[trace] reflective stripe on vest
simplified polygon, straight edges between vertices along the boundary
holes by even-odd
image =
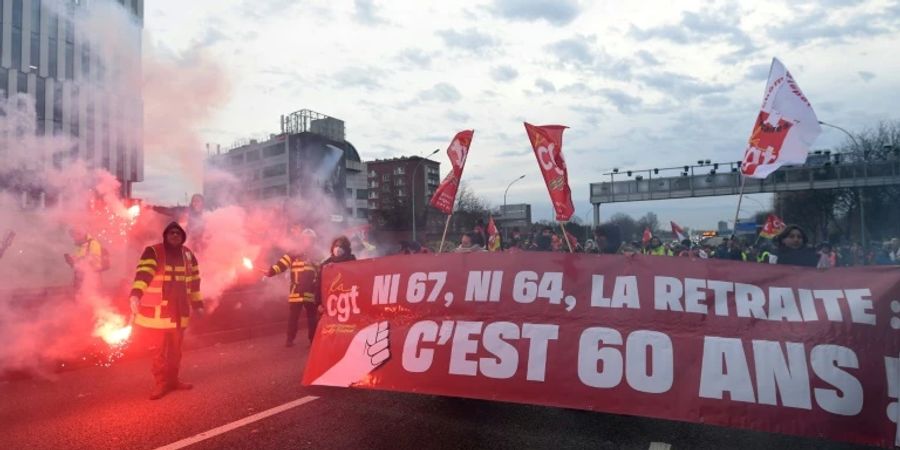
[[[157,244],[151,247],[155,253],[157,264],[155,273],[150,283],[144,291],[140,302],[142,306],[150,306],[157,307],[164,302],[163,293],[163,286],[166,281],[172,281],[174,272],[174,280],[184,282],[188,300],[197,297],[191,292],[190,283],[194,278],[193,276],[187,276],[183,273],[189,273],[193,272],[193,267],[190,262],[190,250],[183,246],[181,249],[185,266],[174,267],[166,264],[165,257],[165,249],[163,244]]]

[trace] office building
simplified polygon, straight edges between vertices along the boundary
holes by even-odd
[[[354,146],[344,138],[344,123],[338,119],[308,110],[301,110],[281,118],[281,133],[264,139],[249,139],[237,143],[227,151],[211,155],[207,162],[208,170],[222,170],[235,176],[239,182],[235,183],[218,177],[211,177],[204,187],[204,193],[213,200],[238,202],[272,201],[307,197],[316,199],[322,192],[344,210],[334,211],[332,221],[357,224],[366,222],[368,216],[365,166]]]
[[[89,167],[106,169],[121,182],[121,195],[129,197],[132,183],[143,180],[143,157],[142,134],[143,111],[140,86],[141,60],[141,35],[144,12],[144,0],[0,0],[0,100],[6,101],[18,94],[26,95],[34,104],[35,125],[26,130],[40,136],[67,137],[69,142],[42,145],[40,149],[32,149],[35,168],[52,164],[59,169],[80,159]],[[0,158],[6,159],[21,148],[23,128],[19,127],[0,138]],[[39,196],[43,204],[46,195],[55,196],[59,193],[47,192],[40,186],[22,186],[7,174],[0,174],[0,189],[26,191]],[[94,13],[103,9],[106,28],[97,30]],[[109,42],[111,32],[117,33],[115,42]],[[26,199],[24,203],[33,203],[34,199]]]

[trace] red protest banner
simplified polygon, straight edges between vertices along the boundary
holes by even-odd
[[[526,122],[525,127],[551,198],[556,215],[556,220],[562,222],[568,221],[574,213],[574,207],[569,186],[567,169],[562,152],[562,138],[563,132],[567,127],[559,125],[534,126]]]
[[[447,153],[451,163],[452,169],[438,187],[430,201],[430,204],[445,214],[451,214],[467,157],[470,145],[474,134],[474,130],[465,130],[460,132],[455,136],[447,150]]]
[[[304,384],[347,386],[519,402],[695,422],[884,446],[893,446],[900,391],[900,271],[887,267],[835,269],[826,272],[804,268],[682,258],[536,253],[537,258],[521,258],[515,254],[483,253],[389,257],[330,265],[324,269],[321,295],[325,309],[303,377]]]

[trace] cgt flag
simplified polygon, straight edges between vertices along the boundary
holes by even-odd
[[[492,216],[489,216],[489,222],[487,227],[488,239],[488,250],[494,252],[501,250],[501,236]]]
[[[816,115],[809,102],[790,73],[777,58],[773,58],[762,105],[754,126],[741,166],[741,171],[744,176],[763,179],[783,165],[805,163],[809,148],[822,131]]]
[[[760,232],[760,237],[764,238],[769,239],[773,238],[779,234],[784,230],[786,226],[781,218],[773,214],[768,214],[766,222]]]
[[[474,130],[465,130],[456,134],[447,150],[447,153],[451,163],[452,169],[441,183],[430,201],[430,204],[445,214],[451,214],[454,206],[456,196],[471,143],[474,134]]]
[[[556,220],[562,222],[568,221],[574,213],[574,207],[568,182],[567,168],[562,153],[562,134],[567,127],[559,125],[534,126],[526,122],[524,126],[532,145],[550,195],[556,215]]]
[[[675,239],[679,242],[683,241],[683,240],[687,239],[687,236],[682,228],[677,224],[673,221],[670,222],[672,233]]]
[[[648,226],[643,232],[642,239],[642,243],[645,247],[648,244],[653,237],[651,230],[650,230]]]

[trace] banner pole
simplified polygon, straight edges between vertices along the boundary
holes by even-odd
[[[739,196],[737,205],[737,209],[735,214],[734,225],[732,236],[733,239],[736,235],[736,231],[742,200],[744,193],[744,186],[746,177],[741,173],[741,182],[739,192]]]
[[[446,221],[445,226],[442,237],[440,247],[438,251],[438,253],[442,253],[443,251],[445,241],[449,226],[450,220],[452,216],[452,212],[447,218]]]
[[[574,253],[574,251],[572,247],[563,223],[564,222],[558,222],[561,228],[564,237],[568,247],[570,253]]]

